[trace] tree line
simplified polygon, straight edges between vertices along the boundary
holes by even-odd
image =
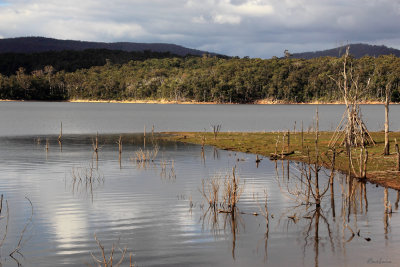
[[[80,99],[95,100],[133,100],[164,99],[174,101],[188,101],[230,103],[251,103],[263,99],[274,101],[298,103],[302,102],[323,101],[329,102],[342,100],[341,92],[337,86],[337,80],[343,68],[343,58],[329,57],[322,57],[308,60],[291,58],[260,59],[256,58],[231,58],[213,57],[205,55],[201,57],[193,56],[180,57],[162,53],[155,54],[151,52],[139,54],[135,57],[117,56],[112,57],[104,50],[98,51],[92,50],[86,52],[84,60],[59,56],[59,62],[50,56],[53,64],[47,64],[46,59],[29,61],[37,64],[23,64],[11,73],[12,67],[0,67],[0,98],[20,100],[67,100]],[[392,102],[399,102],[400,58],[391,55],[377,57],[349,58],[354,75],[351,79],[357,79],[361,83],[370,83],[366,91],[360,94],[361,101],[382,101],[385,97],[385,85],[390,82],[393,88],[391,98]],[[15,68],[22,62],[9,60]],[[103,56],[94,56],[101,52]]]

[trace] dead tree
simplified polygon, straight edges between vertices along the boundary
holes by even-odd
[[[331,139],[329,146],[332,147],[336,145],[338,141],[342,138],[341,144],[350,147],[364,146],[368,144],[376,145],[362,119],[359,104],[359,100],[362,93],[363,92],[367,91],[370,83],[370,78],[365,85],[361,82],[359,77],[354,74],[353,66],[349,60],[349,47],[347,47],[343,63],[343,70],[337,79],[330,77],[331,79],[335,81],[340,91],[341,91],[346,108],[344,115],[335,132]]]
[[[213,130],[214,140],[216,140],[219,133],[221,129],[222,125],[223,124],[219,124],[215,125],[211,125],[211,127]]]
[[[389,134],[389,105],[391,94],[391,84],[390,82],[386,84],[385,93],[385,140],[384,151],[384,155],[389,155],[390,153]]]

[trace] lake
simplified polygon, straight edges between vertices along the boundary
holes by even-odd
[[[88,103],[44,102],[0,102],[0,136],[59,134],[60,122],[63,122],[63,131],[70,134],[103,133],[134,133],[143,132],[145,124],[148,131],[154,124],[156,131],[209,131],[212,124],[222,124],[222,131],[273,131],[293,129],[295,122],[297,129],[300,129],[302,120],[304,129],[306,129],[313,124],[316,108],[318,106],[321,130],[334,130],[341,119],[345,109],[344,105],[173,105],[149,104]],[[361,105],[364,120],[371,131],[381,131],[384,126],[384,105]],[[400,113],[400,105],[391,105],[390,114],[390,128],[395,131],[400,130],[400,121],[395,119]]]
[[[387,266],[396,266],[400,259],[398,248],[400,244],[400,219],[398,215],[399,195],[397,191],[350,179],[340,173],[335,175],[333,193],[329,188],[323,196],[320,207],[305,204],[307,190],[304,165],[286,161],[271,161],[265,158],[256,166],[256,155],[219,150],[206,146],[203,154],[201,146],[162,141],[147,133],[146,143],[142,134],[128,133],[142,131],[145,123],[149,131],[153,123],[157,130],[209,130],[209,123],[223,123],[223,130],[268,130],[280,125],[294,125],[290,119],[299,120],[302,112],[310,124],[315,110],[315,106],[290,106],[252,106],[230,105],[203,106],[57,103],[0,103],[1,115],[0,160],[0,188],[4,198],[0,223],[0,240],[4,237],[7,216],[9,220],[5,241],[1,248],[1,262],[3,266],[76,266],[95,265],[91,255],[101,259],[101,253],[95,239],[95,234],[109,256],[113,244],[127,251],[122,266],[129,266],[129,253],[137,266],[361,266],[382,262]],[[220,181],[221,192],[234,167],[242,193],[234,213],[225,213],[226,207],[219,205],[216,209],[210,208],[202,193],[202,182],[207,190],[210,181]],[[340,106],[319,106],[320,118],[332,116],[330,109],[340,113]],[[319,172],[321,190],[327,187],[330,171],[323,169]],[[137,162],[137,154],[147,150],[154,161]],[[382,110],[380,106],[367,106],[372,117]],[[64,133],[61,147],[57,140],[61,119]],[[119,158],[117,140],[122,132],[122,154]],[[93,150],[97,130],[99,149],[97,155]],[[21,238],[19,253],[8,256],[16,247]],[[267,195],[268,223],[265,217],[265,191]],[[386,205],[391,206],[393,213],[385,212],[385,193],[387,197]],[[114,263],[120,259],[122,253],[116,248]],[[273,114],[285,114],[271,122]],[[158,111],[164,119],[156,119]],[[369,124],[379,123],[369,118]],[[249,111],[247,118],[242,114]]]

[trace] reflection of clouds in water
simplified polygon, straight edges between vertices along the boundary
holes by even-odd
[[[57,155],[51,150],[48,162],[26,160],[7,169],[7,164],[0,165],[1,174],[11,174],[0,177],[0,186],[15,203],[14,208],[22,207],[28,211],[28,204],[24,199],[25,194],[31,197],[35,210],[34,220],[36,236],[25,248],[27,259],[34,253],[48,261],[47,255],[43,256],[43,249],[53,257],[63,258],[76,265],[90,259],[90,252],[98,253],[94,236],[94,232],[107,249],[120,238],[121,248],[126,247],[137,255],[133,256],[139,264],[156,265],[166,261],[183,265],[189,260],[195,264],[203,263],[207,260],[215,265],[227,263],[232,257],[227,251],[233,248],[237,266],[251,266],[261,262],[264,256],[261,252],[254,256],[254,249],[258,244],[262,248],[266,239],[265,219],[261,216],[252,216],[251,213],[260,211],[254,199],[258,198],[260,206],[264,206],[264,189],[268,191],[268,207],[275,218],[270,217],[268,252],[268,264],[274,266],[283,263],[287,265],[301,259],[305,240],[302,233],[311,225],[310,234],[307,238],[307,255],[314,256],[315,237],[319,237],[320,264],[330,263],[340,265],[346,260],[352,264],[365,253],[365,247],[379,255],[394,255],[399,230],[396,226],[399,218],[395,212],[388,220],[388,228],[384,230],[383,211],[384,189],[367,185],[368,213],[359,209],[364,205],[361,187],[353,183],[354,198],[350,202],[341,196],[349,190],[343,177],[335,179],[336,209],[336,220],[332,220],[329,193],[322,203],[319,218],[304,212],[303,207],[288,212],[287,208],[297,203],[283,191],[287,181],[294,183],[298,180],[294,164],[290,163],[290,179],[287,178],[287,162],[283,162],[284,175],[282,175],[282,162],[277,161],[282,189],[277,184],[278,180],[275,176],[275,162],[264,158],[257,169],[254,155],[219,151],[219,158],[213,159],[213,150],[206,146],[206,168],[200,160],[200,148],[192,146],[175,146],[160,153],[160,159],[174,159],[178,179],[171,182],[160,177],[160,162],[155,162],[156,168],[138,169],[127,158],[137,149],[128,152],[128,146],[124,147],[125,164],[119,169],[117,144],[105,145],[99,154],[99,167],[105,178],[104,184],[93,191],[93,203],[90,195],[73,193],[70,187],[71,162],[90,160],[90,153],[79,157],[79,153],[69,153],[68,142],[65,142],[64,152]],[[218,173],[227,174],[233,165],[237,165],[237,174],[245,185],[245,190],[238,204],[240,212],[246,212],[235,217],[235,222],[229,214],[218,214],[218,230],[215,237],[212,227],[212,217],[203,228],[201,217],[208,207],[200,208],[202,197],[198,190],[202,179]],[[350,225],[356,235],[343,249],[341,244],[348,239],[351,231],[345,228],[345,241],[342,241],[343,220],[341,206],[351,203]],[[321,215],[325,216],[329,223],[333,234],[336,254],[330,253],[331,247],[326,223]],[[388,199],[395,207],[397,192],[389,190]],[[34,157],[44,161],[44,152],[42,148]],[[321,171],[320,181],[322,186],[327,180]],[[298,220],[296,224],[288,217],[296,214]],[[386,241],[386,253],[378,250]],[[0,156],[7,157],[7,153],[0,149]],[[190,210],[190,195],[195,206]],[[307,265],[313,261],[312,257],[304,261]],[[349,212],[347,207],[344,211],[345,220]],[[19,230],[23,226],[24,220],[18,223]],[[369,236],[373,242],[364,241]],[[292,255],[291,259],[285,258],[286,254]],[[314,232],[317,224],[320,231]],[[237,158],[245,160],[237,163]],[[384,239],[386,230],[388,241]],[[32,145],[32,138],[27,144]],[[389,256],[392,261],[397,259]]]
[[[67,206],[60,210],[55,210],[51,214],[54,216],[51,216],[50,221],[53,227],[59,249],[57,253],[62,255],[71,254],[75,254],[78,247],[83,247],[87,245],[81,243],[82,240],[85,240],[88,235],[88,225],[87,218],[83,212],[84,211],[79,211],[79,206],[77,203],[70,206]]]

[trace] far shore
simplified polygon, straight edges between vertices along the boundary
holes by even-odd
[[[173,101],[165,99],[155,100],[95,100],[83,99],[61,100],[59,101],[55,100],[51,100],[47,101],[43,100],[20,100],[0,99],[0,102],[60,102],[83,103],[112,103],[135,104],[182,104],[187,105],[191,104],[198,105],[221,105],[219,104],[228,105],[236,105],[241,103],[231,103],[227,102],[223,103],[219,102],[208,102],[186,101]],[[344,105],[345,103],[341,101],[336,101],[330,102],[324,101],[302,102],[291,102],[263,99],[265,100],[258,100],[252,103],[246,103],[246,105]],[[357,104],[368,105],[383,105],[384,103],[380,101],[361,101]],[[394,104],[396,105],[400,103],[394,103],[393,101],[392,105]]]

